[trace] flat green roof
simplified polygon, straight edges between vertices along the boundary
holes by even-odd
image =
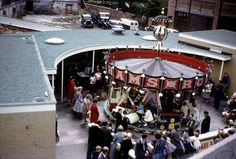
[[[76,30],[55,31],[41,32],[32,32],[27,35],[33,35],[35,38],[46,69],[56,69],[54,65],[57,58],[66,54],[66,53],[74,51],[74,53],[79,52],[87,47],[87,50],[97,50],[94,48],[109,48],[110,45],[112,49],[113,48],[118,47],[122,48],[126,48],[126,46],[133,47],[151,48],[156,45],[156,41],[152,41],[142,40],[142,36],[153,35],[153,32],[147,31],[140,31],[140,36],[134,35],[135,31],[126,30],[123,35],[114,34],[113,30],[91,29],[78,29]],[[169,33],[168,37],[163,43],[164,47],[171,48],[171,50],[175,50],[189,54],[194,54],[202,56],[208,56],[211,58],[213,58],[226,61],[232,58],[228,55],[214,53],[207,50],[183,44],[178,42],[178,33]],[[45,40],[49,38],[55,38],[53,37],[64,39],[65,43],[61,45],[56,45],[46,44]]]
[[[0,65],[1,63],[0,72],[1,76],[0,85],[1,90],[0,95],[0,106],[9,103],[15,103],[24,104],[29,103],[52,102],[56,102],[45,70],[57,70],[57,65],[62,60],[68,57],[82,52],[103,49],[126,48],[127,46],[130,48],[147,48],[151,49],[156,45],[156,41],[149,41],[141,39],[143,36],[152,35],[154,32],[146,31],[140,31],[140,36],[134,35],[135,31],[126,30],[123,35],[117,35],[112,30],[92,29],[80,29],[76,30],[55,31],[39,32],[33,32],[21,33],[13,35],[0,35]],[[226,61],[231,59],[231,55],[219,54],[211,52],[207,50],[184,44],[178,42],[178,33],[170,33],[167,39],[163,42],[164,48],[169,48],[170,51],[176,51],[195,55],[204,56],[220,60]],[[62,38],[66,43],[59,45],[54,45],[45,43],[45,40],[51,38]]]
[[[40,54],[37,49],[37,46],[32,36],[14,35],[2,35],[0,38],[0,73],[1,77],[0,84],[1,91],[0,92],[0,105],[13,104],[27,105],[31,104],[48,103],[55,103],[55,99],[45,71],[42,60]]]

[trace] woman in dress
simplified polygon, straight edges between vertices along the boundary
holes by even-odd
[[[67,98],[69,105],[70,103],[72,107],[73,104],[74,91],[75,83],[75,79],[72,77],[70,77],[69,83],[67,91]]]
[[[91,94],[87,94],[85,98],[84,99],[83,114],[84,122],[87,122],[88,114],[88,113],[90,110],[92,103],[92,99],[93,99]]]
[[[73,111],[77,114],[80,119],[82,118],[83,110],[84,101],[83,103],[82,92],[81,94],[83,87],[78,87],[76,91],[74,96],[75,100],[75,103],[73,107]]]
[[[99,112],[97,106],[97,100],[96,97],[93,101],[93,103],[91,107],[90,122],[91,123],[96,123],[99,117]]]

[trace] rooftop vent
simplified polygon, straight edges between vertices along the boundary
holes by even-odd
[[[143,36],[142,38],[143,40],[152,41],[156,41],[155,37],[152,35],[146,35],[148,36]]]
[[[59,45],[64,43],[65,41],[63,39],[59,38],[50,38],[44,41],[48,44]]]
[[[32,38],[30,37],[22,37],[23,40],[30,40]]]

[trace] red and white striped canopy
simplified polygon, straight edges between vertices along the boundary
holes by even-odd
[[[120,80],[128,84],[132,84],[144,87],[159,89],[172,89],[176,90],[191,89],[204,85],[205,75],[208,69],[207,64],[202,61],[196,59],[188,56],[177,53],[172,53],[154,50],[124,50],[122,51],[114,52],[109,55],[108,73],[116,79]]]

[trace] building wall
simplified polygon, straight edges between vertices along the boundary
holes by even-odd
[[[228,95],[232,95],[232,93],[236,91],[236,81],[235,83],[236,75],[235,67],[236,65],[236,54],[232,54],[232,59],[231,61],[225,62],[224,69],[223,68],[223,73],[227,72],[228,73],[229,73],[231,81],[231,83],[227,92]]]
[[[70,5],[71,5],[72,9],[71,7],[72,11],[72,14],[78,14],[79,12],[79,6],[78,2],[72,2],[74,1],[69,2],[71,1],[66,2],[60,1],[56,1],[52,3],[53,8],[53,12],[57,14],[67,14],[66,9],[67,6]]]
[[[1,129],[0,138],[0,158],[3,159],[51,159],[55,158],[55,111],[44,111],[40,112],[16,113],[0,114],[0,131]]]
[[[33,12],[37,14],[53,14],[53,11],[52,0],[34,0],[33,3]]]
[[[175,29],[182,31],[190,31],[201,30],[216,29],[223,28],[231,30],[235,30],[235,24],[234,24],[236,13],[235,9],[236,3],[232,1],[230,2],[226,2],[226,0],[208,0],[204,1],[194,0],[176,0],[176,3],[173,3],[174,0],[169,0],[168,9],[168,15],[173,17],[173,12],[174,14],[174,25]],[[201,21],[198,26],[198,23],[196,21]],[[186,20],[181,20],[184,18]]]
[[[69,0],[37,0],[33,1],[33,11],[34,13],[47,14],[67,14],[66,11],[66,7],[67,5],[71,5],[72,7],[72,14],[78,14],[79,12],[79,1],[75,0],[67,1]]]
[[[167,16],[171,17],[172,21],[170,28],[171,26],[173,29],[173,25],[175,17],[175,12],[176,0],[169,0],[168,3],[168,7]]]
[[[230,76],[231,82],[229,87],[226,93],[229,96],[231,96],[234,91],[236,91],[236,82],[233,80],[236,79],[236,73],[235,69],[236,63],[236,57],[233,53],[232,57],[232,60],[230,61],[224,62],[224,65],[222,75],[222,77],[225,72],[227,72]],[[222,61],[216,60],[212,60],[212,72],[211,76],[213,80],[216,85],[219,83],[220,78],[219,74],[220,76],[220,71],[222,63]]]
[[[20,0],[22,1],[14,2],[13,2],[7,5],[3,5],[3,4],[0,0],[0,16],[4,16],[12,18],[20,17],[26,14],[26,4],[24,0]]]

